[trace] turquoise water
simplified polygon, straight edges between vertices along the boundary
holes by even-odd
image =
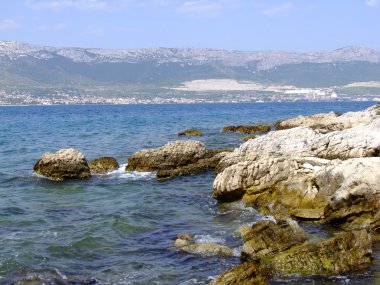
[[[175,133],[188,128],[199,128],[205,133],[200,139],[209,147],[238,147],[241,135],[220,133],[221,128],[227,125],[271,122],[298,115],[333,111],[340,112],[360,110],[372,105],[372,102],[340,102],[335,103],[189,104],[106,106],[93,105],[81,106],[48,106],[0,107],[0,284],[15,284],[24,278],[44,280],[45,284],[207,284],[212,276],[216,276],[239,261],[238,251],[243,242],[233,233],[240,224],[255,221],[262,218],[255,210],[244,208],[241,204],[219,205],[211,196],[214,174],[209,172],[196,176],[182,177],[162,182],[156,181],[151,173],[127,173],[121,169],[110,174],[94,176],[87,181],[52,182],[32,174],[32,166],[45,151],[54,152],[60,148],[73,147],[85,153],[88,160],[103,156],[113,156],[122,164],[126,164],[128,156],[139,149],[157,147],[178,138]],[[225,244],[235,249],[236,256],[231,258],[214,257],[208,258],[180,253],[172,247],[173,239],[179,233],[193,233],[198,240],[211,241]],[[294,277],[284,280],[274,280],[273,284],[374,284],[379,271],[379,260],[376,254],[374,265],[366,272],[323,279]],[[312,226],[308,226],[312,232],[321,230]]]

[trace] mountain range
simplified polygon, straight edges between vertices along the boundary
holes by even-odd
[[[0,89],[8,89],[59,88],[103,88],[133,90],[177,86],[183,82],[199,79],[231,79],[260,82],[265,84],[294,85],[300,87],[326,87],[346,85],[354,82],[373,81],[380,81],[380,51],[358,46],[350,46],[330,51],[300,53],[281,51],[231,51],[219,49],[193,48],[161,48],[112,50],[93,48],[60,48],[34,45],[25,43],[10,41],[0,41]]]

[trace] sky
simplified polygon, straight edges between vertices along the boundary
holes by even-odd
[[[331,50],[350,45],[358,45],[380,50],[380,0],[207,0],[0,0],[0,40],[11,40],[58,47],[91,47],[113,49],[171,47],[195,47],[250,51],[267,50],[310,51]]]

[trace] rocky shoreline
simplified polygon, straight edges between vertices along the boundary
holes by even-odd
[[[138,151],[128,158],[127,171],[154,171],[160,180],[185,175],[193,175],[202,171],[215,170],[217,174],[213,186],[213,197],[221,203],[242,200],[248,207],[252,207],[265,215],[274,216],[274,221],[263,221],[246,227],[242,234],[244,244],[241,255],[242,263],[216,278],[210,284],[264,284],[272,278],[286,276],[290,274],[313,275],[335,275],[366,268],[372,263],[372,241],[380,226],[380,120],[380,106],[376,105],[363,111],[340,114],[333,113],[299,117],[275,123],[276,132],[265,128],[268,133],[248,140],[235,150],[221,149],[208,149],[200,141],[174,141],[156,149]],[[118,163],[109,157],[89,164],[84,155],[73,149],[65,149],[53,154],[46,154],[38,160],[34,168],[35,172],[57,181],[68,179],[88,179],[93,173],[104,173],[118,168]],[[230,249],[221,245],[195,244],[189,236],[183,235],[175,240],[174,246],[179,250],[209,256],[219,252],[223,255],[230,255]],[[338,232],[333,237],[316,242],[310,241],[297,221],[304,221],[331,225]],[[230,126],[227,131],[237,131]]]

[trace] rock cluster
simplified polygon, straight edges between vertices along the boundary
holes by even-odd
[[[379,223],[379,209],[380,185],[376,182],[380,177],[380,118],[371,115],[375,109],[370,108],[366,117],[362,111],[360,118],[370,117],[374,119],[367,124],[325,134],[321,134],[308,127],[301,127],[273,132],[245,143],[233,152],[226,155],[217,166],[219,173],[214,182],[214,197],[222,201],[229,201],[242,198],[248,203],[254,206],[266,214],[281,216],[288,214],[299,218],[319,220],[326,222],[334,222],[347,223],[351,226],[363,224],[375,229]],[[352,113],[349,118],[355,117]]]
[[[46,153],[34,164],[33,170],[37,173],[55,181],[61,181],[69,179],[86,179],[90,178],[91,174],[106,173],[113,170],[118,169],[119,165],[115,158],[109,157],[103,157],[87,162],[84,154],[72,148],[62,149],[54,153]]]
[[[132,171],[150,171],[157,172],[157,179],[167,179],[171,177],[194,174],[206,170],[214,169],[219,162],[229,151],[225,149],[207,149],[203,143],[198,141],[174,141],[168,143],[163,146],[156,149],[147,149],[141,150],[133,154],[128,160],[128,164],[125,170]]]
[[[377,231],[380,227],[380,143],[380,118],[376,106],[360,112],[355,112],[339,115],[333,113],[302,117],[282,122],[280,126],[281,130],[248,141],[221,159],[216,169],[219,173],[214,181],[213,196],[222,202],[240,199],[267,215],[274,215],[278,222],[262,221],[245,230],[243,236],[245,243],[242,250],[242,258],[244,263],[226,272],[214,280],[211,284],[264,284],[267,277],[291,274],[312,274],[331,275],[364,268],[371,262],[372,242],[370,231]],[[333,224],[346,231],[326,240],[314,244],[308,241],[304,232],[290,217]]]

